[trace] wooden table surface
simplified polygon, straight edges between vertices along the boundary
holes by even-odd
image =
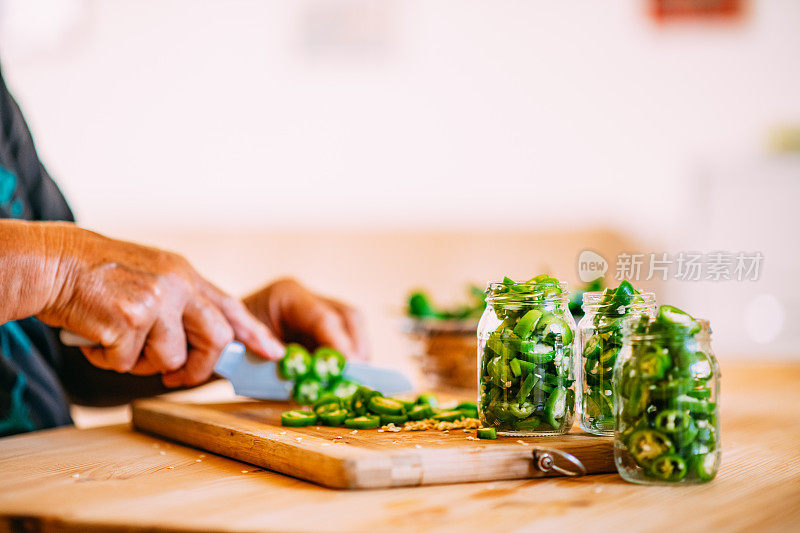
[[[696,530],[787,531],[800,529],[800,364],[777,363],[758,366],[724,365],[722,388],[722,467],[716,480],[708,485],[687,487],[646,487],[625,483],[615,473],[571,479],[559,478],[479,483],[368,491],[337,491],[131,431],[126,425],[82,430],[66,428],[0,439],[0,531],[132,531],[166,529],[176,531],[297,531],[474,530],[523,531],[587,529],[629,531]]]

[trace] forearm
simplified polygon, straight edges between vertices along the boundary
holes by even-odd
[[[65,286],[67,275],[61,261],[64,248],[70,244],[72,225],[63,223],[29,222],[5,220],[0,220],[0,296],[0,324],[38,314],[52,303]]]

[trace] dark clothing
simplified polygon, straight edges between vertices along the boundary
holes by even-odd
[[[51,220],[74,221],[73,215],[66,201],[38,158],[32,138],[19,107],[9,93],[0,72],[0,160],[0,217],[33,220]]]
[[[62,349],[53,330],[33,317],[0,325],[0,436],[63,425],[71,423],[67,396],[57,376],[61,365]],[[31,220],[54,220],[73,221],[73,216],[64,198],[38,158],[32,138],[18,106],[9,93],[0,72],[0,218],[13,218]]]
[[[125,403],[137,397],[154,395],[166,392],[159,376],[140,377],[97,368],[91,365],[78,349],[62,346],[54,330],[33,317],[0,325],[0,437],[17,433],[71,424],[69,400],[79,404],[114,405]],[[18,106],[9,93],[0,72],[0,218],[73,221],[73,215],[63,196],[39,160],[29,131]]]

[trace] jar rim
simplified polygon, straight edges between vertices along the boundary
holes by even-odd
[[[547,294],[540,283],[514,282],[513,285],[527,290],[520,292],[496,292],[503,288],[512,285],[512,283],[501,281],[493,281],[488,283],[485,293],[487,302],[500,302],[505,301],[510,302],[525,301],[533,298],[537,300],[552,303],[563,303],[569,301],[568,283],[559,281],[557,285],[561,292],[558,294]],[[556,284],[548,284],[545,288],[554,288]],[[533,290],[537,286],[541,288],[538,290]]]
[[[710,325],[710,321],[705,319],[693,318],[695,322],[700,325],[700,330],[693,334],[686,332],[679,328],[647,333],[635,333],[632,326],[642,317],[633,316],[625,319],[623,329],[623,334],[632,342],[650,341],[659,339],[683,337],[701,338],[705,337],[709,339],[712,332]],[[648,324],[656,320],[650,317]]]
[[[583,295],[582,308],[586,311],[587,307],[599,307],[603,305],[611,305],[609,304],[601,304],[600,302],[605,295],[605,291],[593,291],[589,292],[584,292]],[[641,297],[644,301],[642,302],[632,302],[628,305],[655,305],[656,301],[656,297],[654,292],[643,292],[633,295]]]
[[[541,285],[541,283],[514,282],[513,285],[531,289],[527,292],[520,292],[519,294],[527,295],[534,294],[540,294],[544,291],[537,291],[531,290],[535,287]],[[489,292],[512,284],[504,281],[490,281],[485,292]],[[568,286],[566,282],[559,281],[557,285],[562,290],[562,294],[568,292]],[[554,285],[548,285],[551,287]]]

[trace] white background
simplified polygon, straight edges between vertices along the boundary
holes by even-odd
[[[635,237],[646,251],[764,251],[766,271],[760,284],[669,284],[664,294],[715,323],[720,344],[730,350],[752,346],[753,339],[744,333],[750,306],[773,297],[779,308],[766,306],[766,321],[784,320],[765,352],[796,352],[797,335],[791,324],[800,318],[800,297],[795,280],[800,264],[797,242],[799,156],[770,154],[769,137],[776,128],[800,123],[800,2],[786,0],[753,1],[750,14],[738,23],[658,26],[638,1],[519,2],[419,1],[152,1],[6,0],[2,5],[0,48],[6,79],[28,118],[44,162],[67,194],[82,224],[124,236],[139,231],[279,232],[296,229],[336,231],[453,230],[539,231],[566,228],[610,228]]]

